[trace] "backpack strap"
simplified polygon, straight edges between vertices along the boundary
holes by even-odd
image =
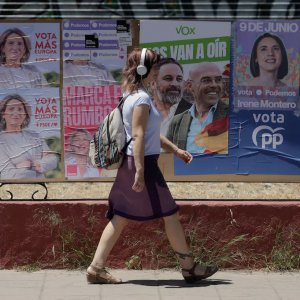
[[[121,113],[122,119],[123,124],[124,124],[123,117],[123,111],[122,111],[124,103],[125,103],[125,101],[128,97],[129,96],[131,95],[129,94],[125,96],[120,98],[119,102],[118,107]],[[126,152],[125,151],[130,143],[131,143],[132,140],[132,136],[129,141],[126,142],[122,150],[122,152]]]
[[[120,97],[119,102],[116,108],[119,109],[119,110],[121,114],[123,124],[124,126],[123,115],[122,109],[124,104],[124,103],[126,99],[129,95],[128,93],[128,95],[124,97]],[[111,115],[111,113],[109,113],[107,117],[108,117],[108,122],[106,124],[106,129],[108,142],[109,144],[111,143],[111,139],[110,134],[109,127]],[[126,149],[129,143],[128,144],[126,143],[122,150],[122,151]],[[131,143],[131,138],[130,141]]]
[[[130,140],[126,142],[122,150],[122,152],[126,152],[125,151],[129,145],[132,140],[132,137]]]
[[[128,97],[129,96],[131,95],[129,93],[128,95],[120,97],[118,105],[119,108],[122,109],[123,107],[125,101]],[[121,113],[122,113],[122,110],[121,109]]]

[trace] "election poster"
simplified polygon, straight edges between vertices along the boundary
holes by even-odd
[[[132,44],[132,40],[130,22],[121,20],[89,20],[67,19],[62,21],[63,49],[63,70],[64,86],[91,86],[115,84],[121,82],[121,72],[127,57],[127,47]]]
[[[16,91],[20,88],[30,89],[33,88],[47,88],[45,87],[59,88],[60,84],[60,24],[55,22],[49,23],[33,22],[35,23],[0,23],[1,56],[0,57],[1,62],[0,67],[0,89],[13,89]]]
[[[257,110],[296,111],[299,97],[299,57],[300,43],[297,43],[298,29],[299,23],[286,21],[264,21],[260,20],[250,21],[245,20],[236,22],[236,46],[234,58],[235,67],[234,78],[234,105],[235,111],[244,110]]]
[[[230,49],[230,34],[231,30],[229,22],[178,21],[140,21],[140,46],[150,48],[161,54],[165,58],[173,58],[177,64],[169,62],[174,67],[163,66],[159,68],[154,95],[154,99],[157,109],[161,112],[162,118],[161,133],[167,137],[178,146],[187,150],[197,156],[217,154],[227,155],[228,151],[228,131],[229,121],[228,117],[229,101]],[[158,33],[154,35],[150,33],[154,31]],[[173,78],[178,80],[168,79]]]
[[[196,164],[186,165],[175,159],[175,175],[187,175],[224,174],[239,175],[245,178],[249,175],[261,175],[265,176],[272,175],[289,175],[294,176],[300,174],[300,142],[296,129],[300,126],[299,109],[299,51],[300,44],[297,38],[299,31],[299,21],[295,20],[266,21],[262,20],[242,20],[234,23],[233,41],[231,56],[231,77],[230,97],[231,101],[230,110],[229,148],[227,157],[215,156],[201,157],[201,164],[196,168]]]
[[[77,180],[89,178],[115,177],[116,171],[110,171],[94,167],[91,163],[90,159],[88,155],[89,149],[89,145],[93,135],[105,117],[111,110],[117,106],[121,95],[121,72],[126,62],[127,56],[127,46],[131,45],[132,41],[130,23],[122,20],[63,20],[62,24],[63,32],[63,100],[64,122],[64,142],[65,150],[64,154],[65,172],[65,178]]]
[[[150,48],[161,54],[165,58],[172,58],[177,63],[169,62],[175,66],[171,68],[163,66],[159,68],[156,85],[157,89],[154,93],[154,101],[158,109],[163,114],[161,133],[169,139],[180,148],[188,150],[195,157],[187,170],[186,166],[181,166],[175,158],[174,172],[190,176],[190,169],[210,173],[212,169],[204,171],[202,167],[203,160],[209,160],[211,164],[217,164],[220,158],[224,159],[228,156],[229,116],[230,103],[229,99],[231,22],[185,21],[141,21],[140,23],[140,46]],[[183,80],[174,80],[181,76]],[[173,96],[177,91],[177,97]],[[156,31],[155,35],[150,33]]]
[[[1,99],[0,106],[0,176],[1,180],[11,180],[62,179],[62,174],[60,162],[61,152],[60,100],[58,89],[48,88],[42,89],[18,89],[18,91],[1,90],[0,95]]]
[[[242,173],[257,174],[300,175],[300,141],[296,129],[300,126],[299,109],[299,62],[300,45],[298,37],[300,32],[300,22],[296,20],[242,20],[235,23],[234,51],[233,60],[234,65],[233,80],[234,111],[232,117],[238,129],[237,152],[238,171]]]
[[[116,171],[109,171],[92,166],[88,155],[90,142],[94,133],[98,129],[99,125],[110,112],[118,104],[121,93],[120,85],[109,85],[107,86],[86,86],[64,87],[64,113],[65,157],[65,176],[69,179],[91,178],[104,177],[115,177]]]
[[[56,22],[12,22],[8,23],[0,23],[0,113],[0,180],[18,180],[31,181],[57,179],[62,179],[61,159],[60,78],[60,24]]]
[[[184,78],[188,79],[189,71],[202,62],[214,62],[222,71],[230,61],[230,48],[231,22],[188,21],[168,20],[160,21],[140,20],[140,46],[153,49],[164,57],[171,57],[178,61],[182,66],[184,70]],[[150,33],[155,32],[157,33],[154,35]]]

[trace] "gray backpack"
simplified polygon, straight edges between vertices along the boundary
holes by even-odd
[[[114,169],[118,169],[122,163],[126,149],[130,142],[131,142],[132,138],[127,142],[126,139],[126,134],[123,121],[122,114],[122,108],[127,96],[121,99],[117,107],[110,112],[105,118],[94,135],[90,143],[89,154],[90,159],[93,166],[103,168],[110,170]]]

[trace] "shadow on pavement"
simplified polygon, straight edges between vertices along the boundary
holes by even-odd
[[[200,287],[204,287],[212,285],[225,285],[232,284],[231,280],[216,279],[204,280],[191,284],[186,283],[184,280],[176,280],[172,279],[174,280],[132,280],[124,281],[123,284],[132,284],[148,286],[164,286],[167,288],[185,288]]]

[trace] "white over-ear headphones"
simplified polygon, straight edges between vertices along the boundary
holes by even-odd
[[[137,74],[141,76],[144,76],[147,72],[148,71],[146,66],[144,65],[146,56],[147,48],[143,48],[141,54],[140,64],[137,67]]]

